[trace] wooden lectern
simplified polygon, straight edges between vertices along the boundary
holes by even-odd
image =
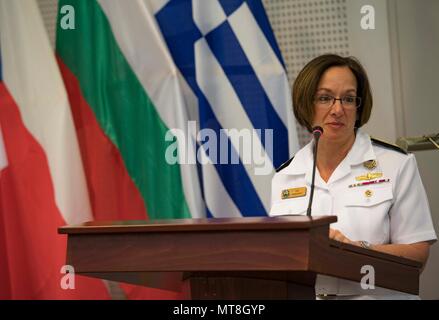
[[[92,222],[76,226],[60,227],[59,233],[68,235],[67,264],[72,265],[77,274],[182,292],[186,299],[315,299],[314,285],[317,273],[360,282],[363,275],[360,269],[366,264],[375,268],[375,285],[413,294],[418,294],[421,263],[410,260],[329,240],[329,225],[338,219],[334,216],[309,217],[303,216],[284,216],[257,218],[191,219],[151,221]]]

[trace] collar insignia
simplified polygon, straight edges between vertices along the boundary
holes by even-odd
[[[371,170],[375,169],[377,166],[377,161],[375,160],[368,160],[363,163],[363,166],[368,169]]]

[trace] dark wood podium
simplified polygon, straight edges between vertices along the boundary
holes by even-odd
[[[59,233],[68,235],[67,264],[72,265],[77,274],[182,292],[186,299],[315,299],[314,286],[317,273],[360,282],[363,275],[360,268],[365,265],[372,265],[375,270],[375,285],[418,295],[421,263],[406,259],[329,240],[329,224],[337,221],[335,216],[314,217],[298,216],[284,216],[282,217],[218,219],[192,219],[148,221],[92,222],[76,226],[60,227]]]

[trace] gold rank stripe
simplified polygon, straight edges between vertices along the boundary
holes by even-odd
[[[368,185],[373,184],[377,184],[381,183],[388,182],[391,180],[389,179],[381,179],[379,180],[367,181],[355,184],[353,184],[349,185],[349,188],[351,188],[355,187]]]
[[[305,187],[300,187],[298,188],[293,188],[282,190],[281,197],[283,199],[287,199],[301,197],[305,196],[307,192],[307,188]]]
[[[367,174],[355,177],[356,181],[360,181],[371,180],[375,179],[380,178],[383,176],[383,173],[379,172],[369,172],[371,173],[367,173]]]

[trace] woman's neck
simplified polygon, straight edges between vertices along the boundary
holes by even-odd
[[[322,137],[319,142],[317,160],[317,167],[319,170],[321,177],[327,182],[333,172],[342,161],[346,157],[353,145],[355,141],[355,134],[353,134],[346,139],[342,140],[327,140]]]

